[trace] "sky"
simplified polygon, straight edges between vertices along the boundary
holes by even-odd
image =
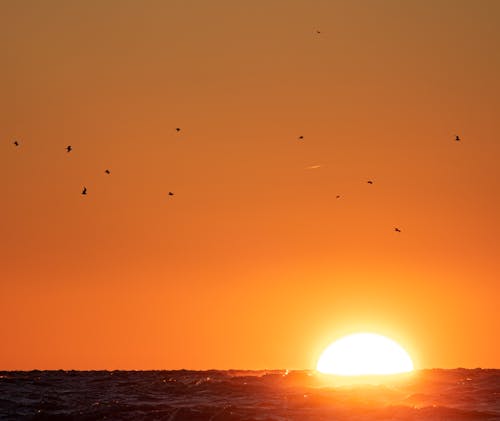
[[[313,369],[322,350],[335,339],[353,332],[375,332],[393,338],[409,352],[417,368],[500,367],[498,302],[500,266],[500,141],[500,2],[493,0],[211,0],[45,0],[1,0],[0,5],[0,194],[0,369]]]

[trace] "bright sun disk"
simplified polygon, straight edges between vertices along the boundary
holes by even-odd
[[[383,375],[402,373],[413,371],[414,367],[411,359],[407,352],[398,344],[392,340],[381,335],[370,333],[358,333],[346,336],[336,341],[326,348],[319,359],[317,365],[317,371],[326,374],[332,374],[344,376]]]

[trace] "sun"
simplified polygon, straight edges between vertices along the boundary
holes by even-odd
[[[414,369],[413,363],[407,352],[398,344],[392,340],[384,336],[372,333],[356,333],[344,337],[334,342],[325,349],[319,359],[317,365],[317,371],[326,374],[332,374],[342,376],[385,375],[410,372]]]

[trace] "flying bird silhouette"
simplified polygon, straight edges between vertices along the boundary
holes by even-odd
[[[108,168],[107,170],[106,168],[105,173],[109,175],[110,174],[110,170]]]
[[[87,188],[85,187],[83,187],[83,189],[81,193],[83,195],[87,195]]]
[[[340,195],[336,195],[336,199],[339,199],[341,196]]]
[[[394,231],[399,233],[402,231],[398,228],[396,227],[395,226]]]
[[[174,196],[174,193],[172,192],[168,192],[169,197],[170,196]]]
[[[179,132],[182,130],[179,128],[174,129],[178,132]]]
[[[14,143],[13,144],[17,147],[19,146],[19,142],[16,140],[12,142]]]
[[[303,140],[304,139],[304,135],[303,137],[302,135],[298,137],[299,140]]]
[[[72,150],[72,146],[70,145],[69,144],[66,148],[67,153],[71,152]]]
[[[372,180],[368,180],[367,183],[369,184],[373,184],[373,181]]]
[[[457,135],[456,134],[455,141],[460,141],[461,140],[459,136]]]

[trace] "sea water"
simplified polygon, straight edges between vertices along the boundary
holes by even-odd
[[[363,381],[352,384],[348,381],[339,382],[333,377],[307,371],[217,371],[56,371],[0,372],[0,420],[137,420],[250,421],[299,420],[303,421],[338,420],[352,421],[373,420],[418,420],[433,421],[476,420],[487,421],[500,420],[500,370],[470,369],[456,369],[450,370],[435,369],[417,371],[395,382]]]

